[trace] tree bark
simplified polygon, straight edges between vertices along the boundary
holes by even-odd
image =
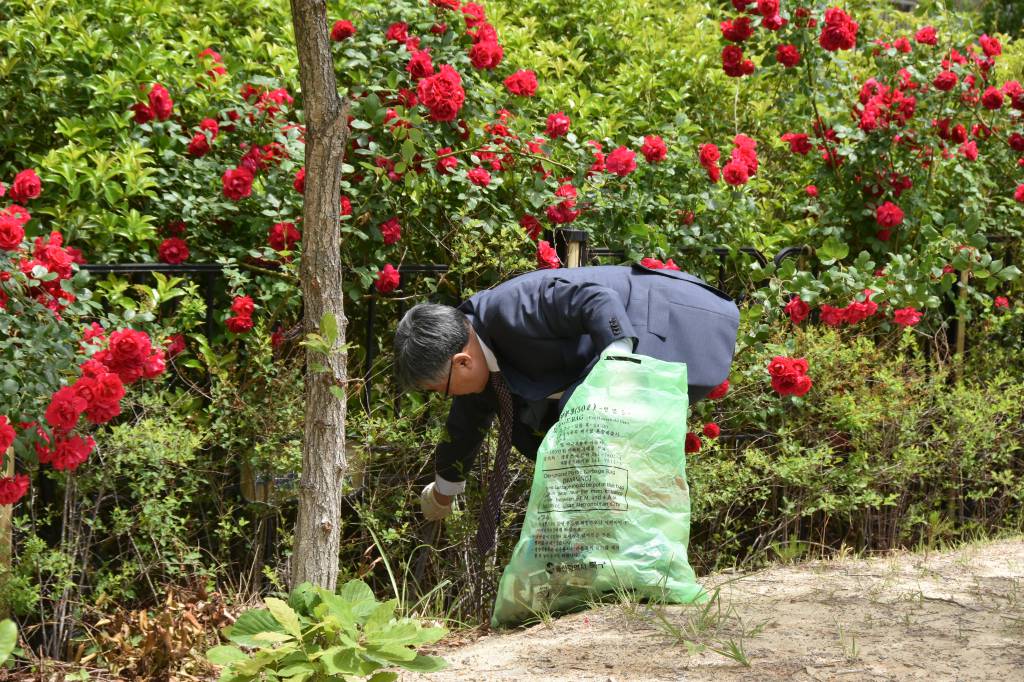
[[[344,390],[347,382],[347,356],[343,349],[347,322],[344,313],[340,251],[339,209],[343,159],[348,136],[347,107],[339,98],[330,47],[325,0],[291,0],[294,35],[298,52],[301,90],[306,129],[305,165],[306,173],[303,218],[301,277],[305,333],[318,333],[323,315],[332,314],[339,332],[328,356],[307,346],[305,386],[305,421],[302,468],[291,575],[292,586],[307,582],[333,590],[338,575],[340,491],[347,464],[345,456],[345,427],[346,403],[331,392],[333,386]]]

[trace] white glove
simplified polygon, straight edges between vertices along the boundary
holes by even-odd
[[[425,518],[430,521],[438,521],[442,520],[450,514],[452,510],[452,504],[443,505],[438,501],[434,494],[435,488],[435,484],[431,483],[424,487],[420,497],[421,509]]]

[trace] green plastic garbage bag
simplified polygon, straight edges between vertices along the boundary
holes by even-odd
[[[605,595],[627,591],[637,596],[670,603],[690,603],[705,597],[687,558],[691,506],[685,471],[685,441],[688,404],[686,365],[633,354],[614,353],[600,359],[568,401],[558,422],[550,429],[539,448],[532,487],[521,536],[500,581],[491,626],[514,626],[546,614],[576,610]]]

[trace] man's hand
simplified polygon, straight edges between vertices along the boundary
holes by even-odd
[[[424,488],[420,496],[421,509],[426,519],[432,521],[440,521],[449,515],[452,510],[452,496],[442,495],[436,492],[434,482]]]

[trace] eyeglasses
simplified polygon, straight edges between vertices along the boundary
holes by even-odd
[[[450,397],[450,385],[454,363],[452,360],[450,363],[449,372],[446,384],[445,395],[446,397]]]

